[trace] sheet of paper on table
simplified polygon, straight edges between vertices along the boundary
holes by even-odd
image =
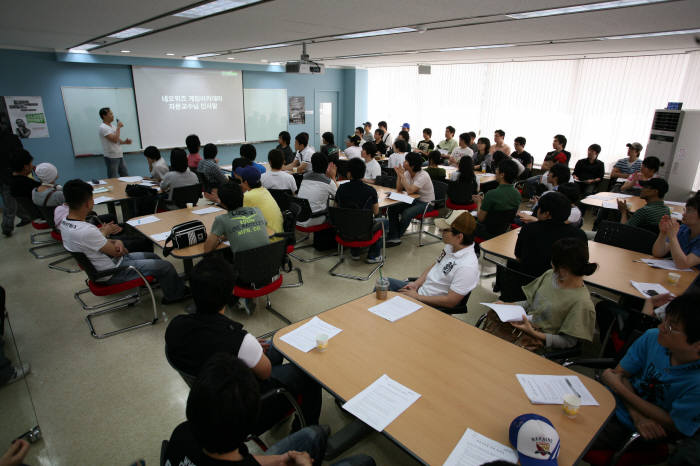
[[[112,197],[104,196],[100,196],[96,198],[94,198],[94,204],[99,204],[105,202],[107,202],[113,200],[113,198]]]
[[[164,241],[168,238],[171,232],[170,231],[166,231],[166,232],[159,233],[150,235],[150,237],[153,241],[157,242]]]
[[[495,311],[502,322],[523,322],[523,314],[527,314],[525,310],[521,305],[508,304],[486,303],[479,303]],[[529,320],[532,320],[532,316],[528,316]]]
[[[438,149],[438,152],[443,155],[444,155],[448,154],[448,150],[444,149]]]
[[[517,453],[513,448],[491,439],[469,428],[468,428],[463,435],[445,462],[443,466],[477,466],[494,461],[503,460],[515,464],[519,461]]]
[[[653,259],[642,258],[640,261],[652,267],[664,269],[674,271],[691,271],[691,269],[680,269],[676,267],[672,259]]]
[[[223,211],[224,209],[217,207],[209,207],[201,209],[192,211],[193,214],[202,215],[216,212]]]
[[[128,176],[126,177],[119,177],[118,180],[123,182],[130,183],[137,183],[143,181],[143,177],[139,176]]]
[[[394,322],[414,312],[423,306],[414,302],[398,296],[396,296],[380,304],[371,307],[367,310],[391,322]]]
[[[411,197],[405,194],[403,194],[392,191],[389,195],[389,198],[393,200],[404,202],[410,204],[414,203],[414,198]]]
[[[618,209],[618,205],[616,200],[604,200],[602,204],[602,206],[603,208],[616,210]]]
[[[134,226],[143,225],[160,221],[160,218],[159,218],[155,216],[148,216],[140,218],[128,220],[127,223],[132,226]]]
[[[671,212],[671,217],[674,219],[678,220],[682,220],[683,214],[679,212]]]
[[[421,395],[383,374],[382,376],[344,404],[343,408],[376,430],[381,432],[418,399]]]
[[[668,205],[684,207],[686,203],[684,202],[670,201],[666,201],[665,199],[664,204]]]
[[[327,334],[329,340],[334,336],[341,332],[342,330],[324,321],[317,317],[314,317],[306,323],[284,335],[279,339],[304,352],[308,352],[316,346],[316,337],[320,334]]]
[[[107,187],[99,187],[93,189],[93,194],[96,194],[108,192],[111,190]]]
[[[515,374],[529,400],[534,404],[562,404],[564,395],[575,393],[580,397],[582,406],[598,406],[599,404],[581,381],[577,375],[566,376],[523,374]]]
[[[656,295],[660,294],[671,293],[660,284],[656,283],[651,283],[637,282],[630,279],[632,286],[636,289],[643,295],[648,298]]]

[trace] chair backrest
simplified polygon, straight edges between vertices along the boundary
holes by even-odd
[[[283,224],[283,230],[285,234],[285,241],[286,245],[292,245],[296,244],[295,230],[296,226],[297,218],[297,213],[301,210],[297,204],[290,204],[289,208],[285,210],[282,210]]]
[[[303,180],[303,174],[297,173],[293,173],[293,176],[297,185],[297,192],[300,187]]]
[[[497,236],[506,232],[513,221],[517,212],[517,208],[512,210],[494,211],[489,211],[484,224],[488,233],[492,237]]]
[[[57,206],[36,206],[41,214],[42,218],[48,223],[52,230],[56,230],[56,226],[54,220],[54,212]]]
[[[170,357],[167,344],[165,346],[165,353],[166,359],[168,363],[182,378],[188,386],[190,389],[196,380],[196,376],[187,373],[179,369],[173,362]]]
[[[204,174],[198,171],[194,171],[195,175],[196,174],[200,184],[201,185],[203,190],[209,193],[211,189],[211,185]]]
[[[235,252],[233,260],[233,266],[237,273],[239,283],[250,284],[257,288],[265,286],[271,283],[279,273],[281,267],[285,259],[286,253],[286,246],[285,241],[276,241],[257,248]]]
[[[268,189],[268,190],[277,203],[281,211],[288,210],[290,203],[290,197],[294,197],[292,191],[287,189]]]
[[[373,232],[373,214],[371,210],[358,209],[334,207],[329,207],[329,223],[337,230],[337,235],[341,237],[344,241],[365,241],[371,239]]]
[[[474,185],[469,182],[447,181],[447,196],[453,204],[464,205],[468,205],[473,203]]]
[[[185,208],[187,203],[196,204],[202,196],[202,185],[198,183],[193,185],[192,185],[173,188],[173,193],[171,202],[178,206],[180,208]]]
[[[87,275],[89,279],[93,282],[102,277],[107,276],[112,274],[114,272],[106,271],[98,272],[95,268],[92,263],[84,253],[71,251],[70,253],[76,261],[78,265]]]
[[[448,185],[443,181],[432,180],[434,191],[435,200],[434,203],[435,207],[438,208],[444,207],[447,197]]]
[[[290,197],[289,199],[290,205],[295,204],[299,209],[297,216],[297,222],[303,222],[309,220],[311,217],[312,211],[308,199],[296,197]]]
[[[646,254],[651,254],[654,242],[656,241],[656,235],[648,230],[616,222],[602,221],[599,226],[595,236],[594,241]]]
[[[505,302],[513,302],[525,300],[526,298],[522,290],[522,286],[526,285],[537,278],[506,266],[498,266],[498,281],[501,293],[499,299]]]

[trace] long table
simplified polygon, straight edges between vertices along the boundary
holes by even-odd
[[[384,374],[420,394],[420,398],[382,432],[417,459],[427,464],[442,464],[468,427],[507,446],[509,423],[520,414],[537,413],[550,419],[559,433],[561,441],[559,465],[572,465],[582,454],[613,411],[616,404],[612,394],[598,382],[505,341],[425,305],[417,311],[393,323],[368,312],[368,307],[381,303],[371,294],[322,313],[317,317],[343,330],[330,340],[326,351],[321,353],[315,350],[304,353],[282,341],[281,336],[305,323],[308,319],[291,325],[277,332],[273,339],[274,346],[289,360],[301,368],[337,397],[347,401]],[[535,405],[530,403],[515,377],[515,373],[561,375],[577,375],[601,406],[584,406],[575,420],[567,418],[559,405]]]
[[[129,219],[131,214],[131,205],[132,201],[126,193],[126,187],[130,184],[136,184],[122,181],[117,178],[108,178],[100,180],[105,182],[107,184],[94,185],[93,189],[106,188],[109,190],[105,192],[93,193],[93,199],[101,197],[108,197],[112,199],[101,203],[107,205],[109,213],[116,217],[116,210],[115,205],[118,201],[121,205],[123,220],[125,221]]]
[[[626,202],[631,213],[646,205],[646,200],[642,199],[638,196],[633,196],[622,199]],[[589,196],[581,200],[581,203],[595,207],[602,207],[604,200],[595,198]],[[670,204],[666,204],[672,213],[682,215],[684,211],[684,205]],[[619,193],[600,192],[596,195],[618,194]],[[611,199],[609,200],[615,201],[615,199]]]
[[[593,275],[584,277],[584,281],[590,285],[616,293],[645,298],[631,285],[630,280],[648,283],[660,283],[673,294],[679,295],[685,291],[698,275],[698,271],[694,269],[686,272],[678,272],[681,276],[679,282],[673,286],[667,280],[668,270],[653,268],[638,261],[642,258],[653,258],[653,256],[592,241],[588,241],[590,261],[598,264],[598,268]],[[498,261],[488,256],[494,256],[506,259],[515,259],[514,251],[520,229],[515,229],[479,244],[484,251],[486,260],[498,263]]]

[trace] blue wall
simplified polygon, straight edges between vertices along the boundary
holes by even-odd
[[[105,176],[106,171],[102,157],[75,158],[73,151],[61,93],[61,86],[112,87],[133,87],[130,65],[232,69],[243,70],[243,88],[286,88],[288,96],[306,96],[306,110],[313,110],[314,114],[307,116],[305,125],[288,125],[292,137],[303,130],[311,134],[313,142],[315,119],[315,92],[323,90],[338,91],[340,106],[338,116],[339,134],[348,134],[357,123],[361,123],[366,118],[366,83],[363,94],[356,94],[356,70],[327,69],[323,75],[295,75],[285,74],[280,66],[269,66],[143,58],[120,56],[116,57],[98,56],[87,54],[61,54],[7,50],[0,50],[0,89],[2,95],[42,96],[50,134],[49,138],[23,140],[24,147],[31,152],[37,163],[45,161],[55,164],[59,170],[60,182],[76,177],[87,179]],[[142,153],[125,155],[130,174],[147,175],[147,164]],[[222,164],[230,163],[238,155],[239,145],[219,147],[219,159]],[[276,143],[256,144],[259,158],[266,159],[266,154]],[[356,98],[363,100],[365,115],[359,115],[356,109]]]

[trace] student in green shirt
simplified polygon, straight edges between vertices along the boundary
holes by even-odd
[[[437,151],[430,151],[428,158],[428,162],[429,166],[425,170],[430,176],[431,180],[445,181],[446,173],[445,169],[438,167],[442,159],[441,154]]]
[[[521,195],[515,188],[513,184],[517,178],[518,168],[515,162],[510,159],[505,159],[500,163],[496,169],[496,177],[498,184],[496,188],[489,191],[486,195],[480,194],[473,195],[473,201],[478,205],[478,210],[477,219],[479,222],[476,235],[483,237],[485,228],[484,223],[491,212],[496,212],[513,210],[517,212],[521,199]]]
[[[621,214],[621,223],[625,223],[632,226],[658,231],[658,225],[664,215],[670,215],[670,210],[664,203],[663,199],[669,188],[668,184],[663,178],[652,178],[646,181],[640,181],[641,188],[640,198],[646,200],[647,204],[639,209],[630,216],[629,210],[624,199],[617,200],[619,210]]]
[[[445,139],[437,145],[437,149],[442,150],[447,150],[447,154],[451,155],[453,151],[457,146],[458,144],[454,137],[456,129],[452,126],[447,126],[445,130]]]

